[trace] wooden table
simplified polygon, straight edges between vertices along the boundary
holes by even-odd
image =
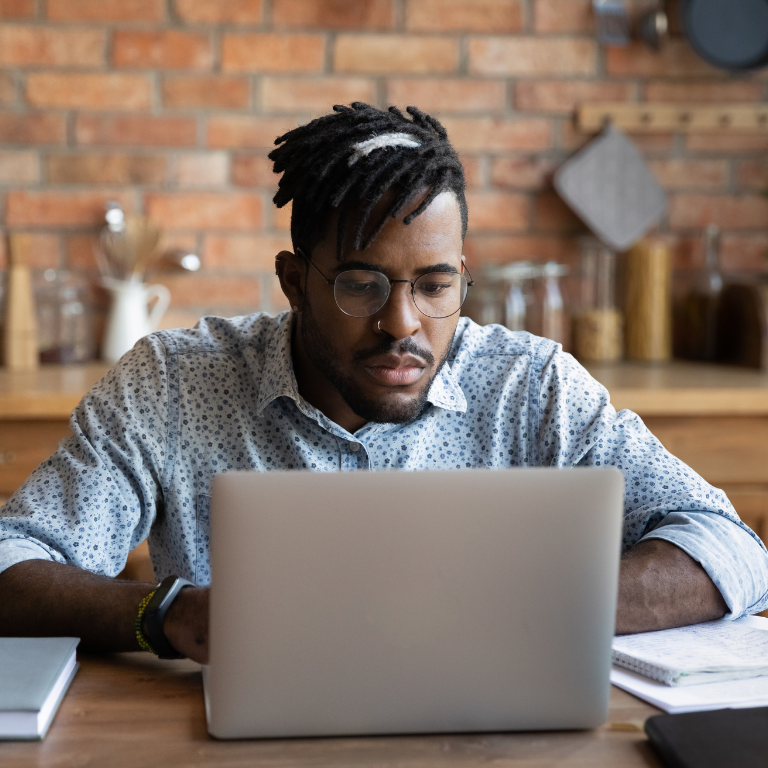
[[[211,739],[206,732],[200,667],[188,661],[164,662],[139,653],[102,656],[81,655],[81,666],[44,742],[0,742],[0,764],[5,768],[61,768],[73,766],[93,766],[97,768],[203,766],[207,768],[251,768],[255,766],[300,766],[323,767],[397,766],[401,768],[424,768],[492,765],[531,768],[627,768],[660,766],[648,747],[642,728],[645,719],[659,711],[617,688],[613,688],[608,723],[593,731],[476,735],[455,735],[246,741],[225,742]]]

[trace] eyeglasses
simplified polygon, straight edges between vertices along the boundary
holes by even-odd
[[[334,296],[338,307],[344,314],[354,317],[365,317],[373,315],[384,306],[391,292],[391,286],[397,283],[408,283],[411,287],[411,295],[415,305],[422,314],[433,319],[444,319],[457,313],[465,301],[468,287],[475,285],[468,270],[464,267],[469,279],[464,273],[450,272],[429,272],[420,276],[415,280],[391,280],[381,272],[370,270],[350,270],[342,272],[333,279],[327,278],[304,252],[297,248],[296,252],[303,256],[315,269],[328,284],[334,287]]]

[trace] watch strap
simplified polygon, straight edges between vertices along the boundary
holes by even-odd
[[[176,575],[172,575],[164,579],[152,595],[144,611],[142,626],[143,632],[151,647],[160,659],[180,659],[185,657],[174,648],[165,635],[163,627],[164,618],[168,610],[182,589],[187,586],[195,586],[193,583]]]

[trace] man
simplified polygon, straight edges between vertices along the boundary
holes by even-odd
[[[294,251],[277,254],[277,272],[293,310],[276,318],[258,314],[236,319],[206,318],[195,329],[156,333],[142,340],[81,402],[70,421],[74,432],[7,503],[0,516],[0,625],[5,635],[63,634],[81,636],[86,647],[120,650],[138,649],[134,624],[154,585],[114,581],[130,550],[147,537],[157,577],[178,574],[198,585],[181,590],[165,617],[161,630],[173,649],[201,662],[207,659],[208,595],[208,495],[212,476],[230,469],[305,469],[327,471],[534,466],[617,465],[627,477],[617,632],[635,632],[757,612],[768,604],[768,554],[759,539],[741,523],[725,496],[665,451],[634,414],[614,411],[603,388],[553,342],[494,326],[478,327],[458,314],[471,279],[461,254],[467,221],[463,169],[440,123],[416,109],[380,111],[356,102],[284,135],[271,155],[282,178],[274,201],[279,207],[293,200],[291,231]]]

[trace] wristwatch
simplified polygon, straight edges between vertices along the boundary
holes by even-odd
[[[176,651],[166,637],[163,628],[163,623],[165,615],[179,593],[185,587],[190,586],[195,587],[193,583],[176,575],[170,575],[161,582],[147,605],[143,615],[142,629],[152,648],[160,659],[178,659],[185,658],[183,654]]]

